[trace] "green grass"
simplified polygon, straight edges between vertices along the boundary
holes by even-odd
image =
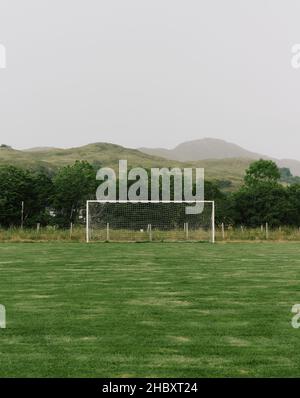
[[[201,377],[300,376],[300,331],[291,327],[291,307],[300,301],[300,245],[293,243],[194,244],[190,243],[174,244],[159,243],[125,244],[36,243],[30,244],[0,244],[0,303],[6,305],[8,328],[0,330],[0,377],[178,377]]]

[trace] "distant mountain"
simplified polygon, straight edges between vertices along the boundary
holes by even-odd
[[[275,159],[268,156],[249,151],[235,144],[227,142],[223,140],[211,138],[202,139],[185,142],[177,146],[173,149],[155,148],[139,148],[139,150],[148,155],[163,157],[167,159],[175,160],[184,162],[189,161],[195,161],[213,159],[219,160],[224,159],[237,158],[250,160],[254,160],[262,158],[265,159],[272,159],[277,163],[279,167],[286,167],[290,169],[293,175],[300,176],[300,161],[288,159]]]
[[[285,167],[290,169],[290,170],[294,176],[300,176],[300,162],[296,160],[290,159],[274,159],[278,166],[278,167],[283,168]]]
[[[219,139],[207,138],[185,142],[177,146],[173,149],[153,148],[139,148],[139,150],[147,154],[155,156],[159,156],[174,160],[183,161],[194,161],[208,159],[244,158],[251,159],[256,159],[262,156],[261,155],[248,151],[237,145]]]

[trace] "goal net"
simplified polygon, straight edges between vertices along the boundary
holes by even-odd
[[[153,202],[149,201],[145,202],[97,201],[87,201],[86,218],[86,238],[87,242],[100,241],[109,241],[116,242],[125,241],[129,242],[156,241],[206,241],[214,243],[215,239],[215,209],[213,201],[175,202],[176,201],[164,202]],[[198,203],[203,204],[203,211],[198,214],[187,214],[186,210],[187,206],[192,206]]]

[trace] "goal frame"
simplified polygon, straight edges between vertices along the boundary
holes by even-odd
[[[134,204],[143,203],[151,203],[155,204],[164,203],[197,204],[197,203],[204,204],[212,204],[211,224],[212,236],[211,243],[215,244],[216,238],[215,215],[215,201],[211,200],[186,200],[188,201],[182,200],[160,200],[156,201],[152,200],[107,200],[87,200],[86,205],[86,243],[90,243],[89,234],[89,213],[90,215],[89,206],[92,203],[101,203],[105,204],[108,203],[114,204],[118,203],[123,204],[130,203]]]

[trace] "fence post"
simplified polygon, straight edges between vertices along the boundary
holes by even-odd
[[[269,227],[267,222],[266,224],[266,240],[270,239],[269,238]]]
[[[37,233],[39,233],[40,229],[40,223],[37,223]]]
[[[24,223],[24,201],[22,201],[21,204],[21,229],[23,229]]]
[[[150,223],[148,226],[149,238],[150,243],[152,240],[152,226]]]
[[[110,234],[109,231],[110,233],[109,228],[109,223],[107,223],[106,239],[108,242],[110,239]]]
[[[222,239],[225,240],[225,227],[223,222],[222,225]]]
[[[71,221],[70,226],[70,239],[72,237],[73,229],[73,224]]]
[[[186,234],[186,240],[190,239],[189,238],[189,225],[187,221],[185,230]]]

